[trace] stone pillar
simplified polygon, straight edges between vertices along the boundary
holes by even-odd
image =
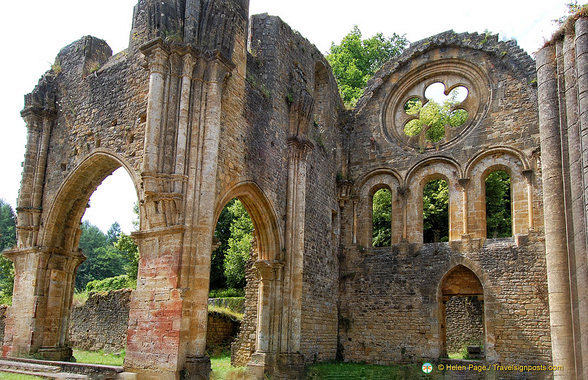
[[[575,365],[573,326],[570,292],[570,282],[565,212],[564,191],[562,173],[562,151],[559,118],[558,88],[555,57],[555,50],[553,46],[547,46],[538,52],[537,57],[539,116],[543,172],[546,260],[549,300],[553,365],[562,366],[564,370],[554,372],[554,378],[569,379],[575,377],[576,370]]]
[[[467,178],[463,178],[458,180],[463,192],[462,199],[462,207],[463,211],[462,220],[462,239],[468,239],[469,237],[468,216],[469,212],[468,199],[468,185],[471,179]]]
[[[288,140],[289,152],[286,227],[286,238],[285,242],[286,252],[286,266],[284,314],[282,336],[281,353],[298,353],[300,349],[301,329],[302,294],[304,259],[305,214],[306,202],[306,176],[307,158],[313,147],[312,143],[308,140],[293,137]]]
[[[280,318],[278,311],[281,305],[281,285],[282,279],[283,263],[279,262],[272,262],[265,260],[259,260],[255,262],[255,266],[259,279],[258,297],[256,350],[247,366],[251,377],[257,379],[263,379],[270,367],[275,361],[279,348],[279,332]]]
[[[528,227],[529,231],[534,230],[534,221],[533,198],[533,184],[534,174],[533,170],[524,170],[522,173],[526,180],[527,190],[527,197],[528,219]]]
[[[588,86],[588,19],[579,17],[575,25],[575,38],[572,42],[572,36],[566,36],[564,43],[564,64],[566,68],[566,83],[573,80],[577,74],[576,83],[570,84],[570,91],[566,91],[566,99],[570,99],[568,103],[568,121],[572,116],[577,118],[577,125],[572,127],[575,141],[570,143],[570,160],[573,164],[571,171],[571,177],[575,179],[572,189],[572,196],[575,232],[577,305],[579,338],[576,347],[579,352],[575,355],[582,358],[576,362],[581,365],[578,369],[578,375],[588,379],[588,291],[585,286],[588,282],[588,236],[586,230],[588,226],[588,195],[586,188],[588,181],[588,94],[586,90]]]
[[[164,114],[165,76],[169,55],[169,51],[160,40],[156,40],[142,48],[145,54],[148,58],[149,70],[150,74],[149,79],[149,91],[147,109],[143,163],[143,173],[150,175],[158,172],[159,151],[161,135],[162,123]],[[146,191],[156,191],[157,187],[151,180],[147,179],[144,184]]]
[[[401,200],[402,204],[402,242],[408,242],[408,202],[409,190],[407,186],[402,186],[398,188],[398,194]]]
[[[191,315],[188,324],[189,328],[186,332],[189,337],[186,347],[187,362],[185,368],[199,378],[210,373],[210,362],[206,354],[207,306],[210,271],[210,259],[215,223],[214,211],[216,200],[216,178],[218,163],[218,153],[220,138],[221,104],[222,89],[224,80],[233,67],[216,55],[208,55],[206,61],[200,111],[202,120],[199,126],[197,141],[193,141],[189,155],[191,163],[188,177],[186,211],[186,224],[187,232],[184,244],[184,256],[187,261],[186,265],[189,270],[188,281]]]

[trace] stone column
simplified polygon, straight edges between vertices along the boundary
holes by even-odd
[[[575,180],[572,186],[572,196],[575,232],[577,302],[578,328],[580,332],[577,347],[580,352],[576,354],[583,359],[576,361],[581,365],[578,369],[578,375],[588,379],[588,291],[585,286],[588,282],[588,236],[586,232],[588,225],[588,195],[586,188],[588,181],[588,94],[586,90],[588,86],[588,19],[579,17],[575,25],[575,41],[572,36],[566,36],[564,43],[564,63],[566,70],[566,84],[576,78],[576,82],[569,85],[570,91],[566,91],[566,99],[568,99],[568,120],[572,117],[576,117],[576,124],[569,133],[574,133],[576,141],[570,143],[570,162],[574,163],[571,175]]]
[[[281,303],[281,287],[283,263],[279,262],[272,262],[265,260],[257,260],[255,266],[259,279],[258,297],[256,350],[247,366],[250,374],[255,379],[263,379],[266,372],[274,361],[279,348],[278,341],[279,333],[279,315],[278,311]]]
[[[159,152],[162,124],[164,113],[166,70],[168,64],[169,52],[161,40],[156,40],[141,48],[147,57],[149,68],[149,91],[147,107],[147,117],[146,121],[143,163],[143,174],[152,175],[158,172]],[[157,191],[156,186],[148,176],[144,181],[145,191]]]
[[[468,199],[468,185],[471,179],[467,178],[463,178],[458,180],[463,192],[462,199],[462,207],[463,211],[462,220],[462,240],[470,238],[469,237],[468,216],[469,212]]]
[[[185,370],[198,378],[207,378],[210,371],[210,361],[206,354],[207,307],[210,271],[210,259],[215,223],[216,185],[220,132],[222,91],[224,80],[234,67],[231,63],[226,61],[216,52],[207,53],[200,102],[200,120],[193,120],[193,137],[189,155],[190,163],[187,188],[186,213],[186,226],[187,232],[184,242],[183,265],[189,292],[189,320],[185,321],[187,329],[186,356]]]
[[[533,184],[534,174],[533,170],[524,170],[522,173],[526,180],[527,190],[527,197],[528,219],[528,228],[530,231],[534,230],[534,222],[533,199]]]
[[[570,293],[570,283],[566,227],[564,194],[562,172],[562,153],[559,117],[558,87],[555,58],[555,50],[553,46],[547,46],[538,52],[537,57],[539,116],[543,172],[546,260],[548,284],[553,365],[562,366],[565,370],[553,372],[555,378],[568,379],[573,378],[576,372],[575,365],[574,343],[572,313]]]
[[[286,227],[286,237],[285,241],[286,253],[285,282],[284,287],[283,321],[281,337],[281,357],[280,362],[283,367],[296,368],[302,359],[299,353],[301,340],[301,324],[303,281],[305,231],[306,196],[306,181],[307,159],[313,147],[312,143],[308,140],[292,136],[288,141],[289,152]]]

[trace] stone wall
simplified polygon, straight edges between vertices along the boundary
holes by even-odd
[[[483,303],[476,298],[478,297],[452,296],[446,303],[446,323],[447,353],[456,353],[461,352],[463,348],[469,345],[478,345],[480,346],[484,344]]]
[[[124,289],[103,293],[90,293],[85,305],[75,306],[72,311],[69,333],[69,339],[73,348],[92,351],[103,350],[107,352],[119,352],[126,348],[130,298],[132,291],[129,289]]]
[[[240,326],[240,322],[232,319],[229,317],[220,313],[214,312],[208,312],[207,333],[207,347],[212,347],[216,345],[221,345],[230,344],[238,332]]]

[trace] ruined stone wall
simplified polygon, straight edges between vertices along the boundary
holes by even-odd
[[[544,256],[541,171],[538,163],[539,141],[535,81],[533,62],[514,42],[498,42],[495,36],[447,32],[413,44],[400,58],[386,64],[370,82],[356,109],[350,146],[350,178],[353,183],[351,197],[345,197],[343,240],[345,246],[341,270],[340,356],[346,360],[377,363],[408,362],[439,357],[446,350],[441,323],[442,313],[439,286],[445,274],[459,263],[474,271],[483,285],[486,327],[486,359],[506,363],[551,363],[551,353],[545,260]],[[436,144],[403,135],[403,103],[413,95],[422,99],[425,87],[434,82],[442,82],[449,89],[459,83],[467,86],[469,100],[462,104],[471,115],[462,129],[446,129],[446,137]],[[484,179],[492,170],[506,170],[511,179],[513,206],[513,239],[486,239],[485,216]],[[431,179],[444,178],[449,184],[450,243],[422,244],[422,194],[424,185]],[[371,248],[371,194],[384,185],[392,189],[392,247]]]
[[[135,50],[126,50],[109,57],[110,49],[105,42],[93,37],[85,37],[62,49],[58,55],[53,70],[55,77],[57,107],[59,112],[53,128],[47,162],[48,167],[60,169],[48,171],[44,191],[43,204],[45,208],[60,206],[51,204],[63,182],[77,166],[97,151],[110,153],[122,160],[134,181],[138,176],[142,159],[144,127],[148,86],[148,73],[142,66],[142,54]],[[90,182],[96,188],[103,178],[98,178]],[[88,189],[83,185],[82,191]]]
[[[71,317],[69,332],[69,340],[73,348],[92,351],[104,350],[106,352],[119,352],[126,348],[126,343],[129,313],[130,298],[132,292],[129,288],[105,293],[90,293],[88,299],[85,304],[73,307]]]
[[[246,269],[246,284],[245,295],[244,314],[239,331],[234,341],[231,346],[231,364],[235,366],[246,366],[251,356],[255,351],[257,323],[258,285],[258,280],[255,269],[253,266],[253,261],[248,261]]]
[[[484,345],[483,302],[478,301],[476,297],[454,296],[449,299],[446,303],[446,319],[447,353],[456,353],[460,352],[469,345]]]

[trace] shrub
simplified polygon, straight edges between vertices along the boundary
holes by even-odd
[[[115,290],[127,288],[136,288],[136,280],[132,280],[128,275],[118,275],[120,276],[111,277],[100,280],[94,280],[87,283],[86,288],[86,292],[94,292]]]

